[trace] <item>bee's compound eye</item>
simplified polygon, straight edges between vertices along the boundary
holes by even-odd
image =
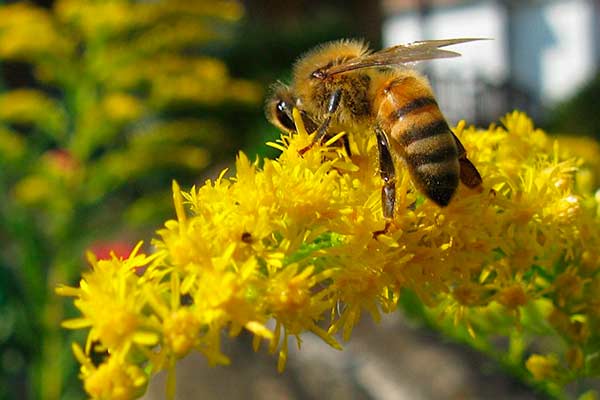
[[[321,68],[311,73],[311,78],[319,79],[320,80],[324,79],[326,75],[324,69]]]
[[[291,108],[289,104],[282,100],[277,103],[276,108],[276,117],[280,124],[285,128],[294,131],[296,130],[295,124],[293,120],[291,119],[290,114]]]

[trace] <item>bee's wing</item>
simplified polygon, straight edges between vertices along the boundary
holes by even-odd
[[[487,40],[480,38],[458,38],[451,39],[420,41],[407,44],[390,47],[347,62],[339,65],[334,65],[325,71],[326,75],[333,75],[346,72],[353,70],[366,68],[392,66],[413,62],[442,58],[447,58],[460,56],[458,52],[440,49],[443,47],[468,42],[480,40]]]

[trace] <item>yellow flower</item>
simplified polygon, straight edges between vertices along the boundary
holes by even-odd
[[[19,181],[13,188],[13,194],[16,199],[23,204],[32,205],[41,203],[51,197],[53,192],[52,182],[44,176],[32,175],[34,176],[28,176]]]
[[[47,57],[54,55],[66,56],[71,52],[72,46],[66,38],[62,36],[54,24],[50,13],[43,9],[24,2],[20,2],[12,4],[0,6],[0,58],[23,60],[29,61],[33,58],[41,56]]]
[[[542,380],[551,378],[555,377],[558,372],[557,370],[558,362],[557,358],[553,355],[545,356],[535,354],[530,356],[526,362],[526,366],[527,368],[536,380]]]
[[[75,304],[82,312],[83,317],[64,321],[62,326],[72,329],[77,329],[91,327],[86,347],[87,352],[96,341],[111,352],[126,350],[134,343],[149,345],[156,343],[158,337],[150,330],[151,324],[146,323],[141,312],[146,305],[146,301],[143,297],[143,293],[134,291],[137,284],[137,270],[146,266],[152,259],[138,253],[141,242],[132,252],[127,260],[122,262],[115,257],[109,260],[97,260],[90,254],[92,271],[83,275],[79,288],[61,287],[57,289],[58,294],[76,297]]]
[[[131,28],[132,24],[130,21],[134,15],[134,8],[126,2],[109,1],[99,2],[85,2],[69,0],[58,0],[55,8],[57,17],[64,23],[78,27],[88,39],[93,39],[98,36],[111,36],[117,34],[126,29]]]
[[[139,118],[143,110],[143,107],[140,101],[133,96],[123,93],[114,93],[106,96],[103,100],[102,106],[108,118],[114,120],[127,122]]]
[[[110,357],[104,362],[96,367],[84,353],[82,349],[78,346],[74,344],[73,349],[76,357],[82,365],[81,368],[81,378],[84,383],[84,387],[87,393],[95,400],[125,400],[134,398],[140,396],[143,392],[147,383],[147,377],[137,365],[124,362],[121,357],[115,356]]]
[[[26,148],[25,139],[19,135],[15,132],[11,130],[6,127],[0,127],[0,158],[4,161],[12,162],[17,160],[21,158],[24,154]]]
[[[65,113],[59,104],[40,91],[32,89],[18,89],[0,94],[0,121],[19,124],[31,124],[44,132],[46,132],[58,138],[63,137],[66,129],[66,118]]]
[[[575,346],[568,349],[565,355],[568,367],[575,370],[578,370],[584,367],[584,355],[582,349],[579,347]]]
[[[165,342],[173,351],[175,355],[179,357],[188,353],[196,344],[200,326],[200,322],[192,312],[185,308],[180,308],[180,309],[172,313],[165,319],[163,329],[165,333]]]
[[[528,300],[527,295],[523,287],[518,284],[516,284],[503,289],[498,293],[498,301],[503,305],[510,309],[515,309],[526,304]]]
[[[350,134],[352,157],[335,143],[344,132],[301,156],[297,152],[311,141],[296,111],[297,135],[283,137],[271,146],[283,151],[277,160],[265,160],[262,168],[241,153],[236,161],[236,174],[228,178],[225,170],[218,178],[183,193],[177,184],[172,185],[176,219],[167,221],[153,243],[156,251],[152,260],[136,255],[126,260],[112,259],[85,276],[80,289],[69,289],[85,318],[66,325],[92,328],[88,338],[125,355],[133,343],[154,372],[173,368],[177,359],[195,349],[205,355],[211,365],[230,363],[221,350],[220,335],[223,330],[235,337],[243,328],[254,335],[254,349],[265,339],[271,352],[279,352],[278,369],[284,369],[290,335],[300,343],[302,333],[312,332],[334,348],[340,348],[335,335],[339,331],[346,340],[365,311],[377,322],[382,312],[394,312],[406,292],[414,293],[432,315],[442,313],[431,320],[461,324],[479,349],[486,340],[500,335],[511,336],[511,360],[522,363],[526,342],[543,328],[561,337],[578,349],[560,353],[569,365],[580,366],[590,350],[599,321],[596,273],[600,232],[595,200],[575,187],[578,160],[562,157],[556,146],[521,113],[508,114],[503,125],[481,132],[462,123],[455,130],[484,179],[483,190],[470,190],[461,186],[449,206],[441,209],[418,193],[405,169],[398,169],[396,215],[386,234],[373,235],[386,225],[381,212],[381,181],[377,173],[377,147],[372,135]],[[559,381],[564,370],[558,358],[533,356],[525,364],[535,377]],[[98,310],[102,302],[108,311],[113,303],[113,318],[122,318],[121,327],[110,333],[108,323],[116,323]],[[155,340],[135,341],[135,333],[148,337],[149,328]],[[148,266],[136,275],[133,267]],[[272,319],[275,328],[266,328]]]
[[[592,193],[600,184],[600,144],[592,138],[579,136],[570,136],[562,135],[556,137],[561,152],[561,156],[565,158],[572,157],[577,157],[581,159],[581,165],[576,177],[576,187],[583,193]]]

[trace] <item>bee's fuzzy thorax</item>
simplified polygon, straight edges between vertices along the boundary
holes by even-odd
[[[351,59],[364,56],[370,51],[367,44],[361,40],[341,39],[343,40],[334,41],[322,44],[302,55],[295,64],[293,70],[293,78],[295,83],[299,83],[309,79],[312,73],[319,68],[323,67],[332,62]]]

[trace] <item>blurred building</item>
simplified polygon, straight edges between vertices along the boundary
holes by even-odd
[[[384,23],[383,40],[385,46],[417,40],[462,37],[477,37],[494,39],[455,46],[463,54],[461,58],[431,62],[424,65],[435,88],[442,108],[451,122],[464,118],[482,125],[496,119],[498,115],[516,108],[526,111],[539,121],[545,119],[544,110],[571,95],[584,83],[591,79],[600,64],[600,0],[387,0],[383,0]]]

